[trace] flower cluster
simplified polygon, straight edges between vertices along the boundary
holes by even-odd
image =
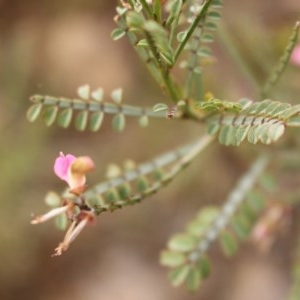
[[[42,223],[61,214],[66,214],[69,220],[71,220],[71,224],[63,240],[55,250],[53,256],[60,255],[69,248],[70,245],[86,225],[94,221],[94,212],[86,205],[82,194],[86,189],[86,174],[94,169],[94,162],[90,157],[86,156],[75,157],[74,155],[70,154],[65,155],[61,152],[59,156],[56,159],[54,165],[54,172],[59,178],[67,183],[69,187],[69,192],[75,196],[75,199],[63,199],[63,203],[60,207],[56,207],[45,214],[34,218],[31,222],[31,224],[37,224]]]

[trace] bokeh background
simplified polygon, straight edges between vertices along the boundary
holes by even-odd
[[[132,300],[191,299],[235,300],[240,299],[273,300],[286,299],[290,282],[289,267],[291,259],[292,234],[288,234],[277,242],[269,254],[263,256],[251,245],[244,244],[241,252],[233,259],[224,259],[217,248],[212,250],[213,266],[212,275],[194,295],[182,289],[173,289],[168,282],[165,269],[158,264],[158,256],[170,235],[181,230],[186,222],[195,215],[198,208],[209,203],[221,203],[249,163],[253,150],[249,145],[234,149],[213,145],[168,187],[141,204],[118,211],[101,215],[94,226],[87,228],[64,256],[53,258],[49,257],[64,234],[55,229],[52,222],[35,227],[29,224],[32,215],[44,212],[48,209],[42,200],[48,190],[61,191],[65,185],[54,176],[52,169],[54,159],[59,152],[93,156],[97,166],[96,170],[89,178],[90,185],[102,181],[108,162],[120,163],[128,158],[141,162],[199,136],[201,130],[192,123],[151,119],[149,128],[141,129],[135,119],[128,120],[124,134],[113,132],[108,118],[98,133],[79,133],[72,129],[64,130],[55,126],[48,128],[41,122],[30,124],[25,117],[30,95],[37,93],[74,97],[78,86],[88,83],[94,88],[103,87],[107,94],[114,88],[123,87],[125,103],[151,106],[165,99],[125,39],[117,42],[110,40],[110,32],[114,27],[115,1],[93,0],[62,1],[0,0],[0,6],[0,221],[0,300],[10,300],[23,298],[33,300],[128,299]],[[224,25],[261,82],[284,48],[292,27],[300,15],[300,0],[233,1],[227,0],[224,9]],[[252,87],[231,60],[223,43],[218,38],[214,50],[218,64],[207,67],[206,89],[223,98],[232,100],[255,96]],[[299,101],[300,69],[290,65],[274,98],[289,101]]]

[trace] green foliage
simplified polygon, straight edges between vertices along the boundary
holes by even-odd
[[[187,164],[209,144],[212,140],[209,136],[205,136],[195,143],[183,146],[179,148],[161,155],[151,161],[133,167],[129,169],[122,169],[114,165],[108,168],[108,180],[98,184],[82,194],[88,205],[98,214],[109,210],[110,211],[138,203],[142,200],[150,196],[172,181],[174,177],[182,171]]]
[[[114,102],[102,102],[102,90],[100,89],[94,91],[90,94],[88,85],[79,88],[78,93],[81,99],[59,98],[48,96],[35,95],[31,97],[31,100],[34,104],[27,110],[27,117],[30,122],[33,122],[37,120],[39,116],[42,116],[47,126],[53,125],[56,121],[59,126],[63,128],[68,128],[74,119],[75,128],[80,131],[84,131],[87,128],[94,132],[98,131],[100,129],[105,114],[111,114],[115,115],[112,121],[112,127],[117,131],[122,131],[125,127],[125,116],[129,116],[138,117],[140,125],[143,127],[147,127],[149,117],[165,118],[165,114],[158,111],[154,111],[150,108],[135,107],[121,104],[122,98],[122,90],[118,89],[114,90],[111,94],[111,98]]]
[[[197,3],[191,6],[187,12],[187,21],[192,22],[192,25],[189,30],[181,32],[177,35],[179,43],[184,43],[188,38],[189,33],[193,27],[194,28],[192,32],[186,48],[189,52],[189,57],[181,62],[181,67],[185,68],[187,72],[185,83],[185,93],[186,97],[191,97],[200,98],[203,96],[203,92],[201,88],[201,77],[198,75],[202,73],[203,64],[207,61],[211,60],[212,56],[212,52],[209,46],[214,40],[214,36],[213,32],[217,29],[217,23],[221,16],[220,12],[218,11],[222,6],[222,1],[206,1],[206,3],[202,6]]]
[[[122,132],[125,128],[128,116],[136,117],[141,127],[147,127],[150,117],[188,119],[196,121],[197,126],[205,127],[209,135],[205,135],[194,143],[178,148],[140,165],[121,168],[115,165],[108,166],[107,180],[89,188],[79,195],[66,193],[61,197],[52,192],[47,195],[46,204],[52,207],[59,207],[66,199],[81,212],[97,214],[118,209],[138,203],[155,193],[171,181],[200,153],[217,137],[220,144],[238,146],[247,139],[250,144],[262,143],[268,145],[279,140],[287,127],[300,127],[300,106],[268,99],[253,102],[244,98],[237,102],[224,100],[215,97],[205,91],[203,85],[203,72],[205,64],[214,62],[211,48],[221,15],[220,11],[224,2],[220,0],[189,1],[175,0],[166,2],[158,0],[138,0],[134,1],[120,1],[115,19],[117,27],[111,34],[112,39],[116,41],[123,37],[127,38],[156,81],[172,104],[158,103],[152,108],[137,107],[123,104],[122,88],[115,89],[105,101],[102,88],[91,91],[88,84],[78,88],[78,95],[76,99],[39,95],[31,96],[32,106],[28,109],[27,117],[30,122],[34,122],[41,116],[48,127],[56,122],[61,128],[67,128],[73,123],[78,131],[88,130],[95,132],[99,130],[106,114],[112,114],[112,126],[115,131]],[[211,263],[207,253],[214,242],[218,243],[224,255],[230,257],[234,256],[240,248],[240,243],[248,238],[265,205],[264,197],[254,186],[258,180],[265,191],[272,192],[276,184],[273,178],[263,173],[269,159],[265,156],[259,156],[229,195],[223,206],[206,206],[188,223],[183,232],[175,234],[170,238],[166,249],[161,253],[160,260],[161,264],[169,268],[169,279],[173,286],[185,285],[188,289],[193,291],[199,288],[203,280],[209,276]],[[260,92],[264,96],[268,95],[285,70],[297,40],[300,23],[297,22],[282,57]],[[232,49],[233,43],[227,42],[229,50],[244,73],[257,85],[257,80],[249,73],[237,51]],[[179,58],[184,51],[185,56],[180,64],[186,74],[182,84],[177,78],[174,70],[179,64]],[[67,224],[67,213],[55,217],[56,226],[61,229],[65,229]],[[300,280],[298,267],[295,272],[296,283]],[[221,32],[223,41],[231,41]]]
[[[285,69],[288,64],[292,51],[294,48],[298,40],[299,31],[300,25],[300,21],[296,22],[296,23],[294,27],[288,43],[283,54],[282,54],[277,65],[274,69],[270,76],[267,80],[265,84],[262,89],[262,96],[265,97],[268,95],[271,89],[278,81],[283,74]]]
[[[271,100],[266,100],[250,104],[235,114],[218,114],[207,119],[207,132],[213,135],[219,133],[219,142],[224,145],[229,145],[238,146],[247,138],[249,143],[255,144],[259,141],[265,144],[269,144],[278,140],[283,134],[287,126],[294,127],[299,127],[298,117],[300,110],[300,105],[292,105]]]
[[[249,236],[251,229],[258,217],[263,207],[252,203],[253,199],[256,201],[257,197],[246,197],[266,165],[266,159],[261,157],[254,163],[246,174],[240,179],[235,188],[229,196],[222,208],[210,206],[201,209],[197,215],[186,227],[185,232],[173,236],[169,241],[166,250],[162,252],[160,262],[171,269],[169,275],[172,284],[176,286],[185,283],[191,291],[197,289],[203,279],[208,276],[208,270],[209,260],[204,256],[213,242],[218,239],[222,251],[225,256],[231,257],[238,251],[239,245],[239,241],[243,240]],[[187,275],[191,271],[191,278]]]

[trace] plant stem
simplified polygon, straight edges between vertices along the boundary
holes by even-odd
[[[286,47],[284,52],[280,58],[278,63],[267,80],[263,87],[261,92],[262,98],[265,98],[270,92],[272,88],[278,81],[283,74],[287,66],[292,52],[297,42],[298,38],[299,31],[300,25],[300,21],[297,21],[293,29],[293,31],[289,39],[289,41]]]
[[[153,16],[153,13],[148,3],[144,0],[140,0],[140,2],[147,16],[151,18],[152,20]]]
[[[147,40],[149,44],[150,49],[157,66],[160,71],[163,80],[164,86],[171,97],[173,102],[176,103],[179,101],[177,93],[175,89],[174,84],[171,78],[169,73],[169,69],[167,67],[166,68],[162,62],[156,47],[154,43],[153,42],[151,35],[146,31],[145,30],[145,35]]]
[[[269,158],[264,155],[260,155],[252,165],[246,174],[240,179],[235,187],[228,196],[226,201],[219,215],[215,220],[204,236],[200,240],[196,250],[190,253],[190,260],[193,262],[198,260],[201,255],[206,252],[211,245],[216,239],[219,235],[220,231],[224,229],[227,225],[231,218],[237,210],[239,206],[245,198],[246,194],[250,191],[253,186],[261,173],[263,172],[267,165]]]
[[[213,0],[206,0],[201,10],[196,18],[190,27],[184,39],[176,50],[174,57],[174,63],[176,62],[179,56],[183,50],[185,46],[189,40],[194,31],[197,27],[198,24],[205,15],[212,1]]]

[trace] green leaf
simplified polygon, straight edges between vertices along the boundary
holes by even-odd
[[[209,122],[207,126],[207,133],[211,135],[215,135],[219,130],[220,128],[220,124],[217,122]]]
[[[198,55],[202,57],[207,57],[212,56],[212,53],[210,49],[209,48],[205,48],[203,47],[197,52],[197,56]]]
[[[286,124],[287,126],[296,127],[300,127],[300,115],[296,115],[292,117],[288,120],[287,120]]]
[[[120,39],[121,38],[126,34],[125,30],[124,30],[121,28],[117,28],[113,30],[111,34],[111,38],[115,41]]]
[[[191,266],[187,265],[184,265],[177,267],[169,272],[169,279],[172,285],[176,287],[181,285],[186,279],[188,275],[191,268]]]
[[[118,132],[120,132],[124,130],[126,122],[125,124],[125,118],[124,114],[120,113],[118,114],[113,117],[112,124],[114,130]]]
[[[93,112],[90,117],[89,122],[89,129],[94,132],[98,131],[102,124],[103,119],[104,117],[104,113],[101,111],[97,111],[99,112]]]
[[[276,123],[278,124],[274,124],[270,127],[269,134],[269,135],[272,141],[277,141],[283,134],[285,130],[285,128],[284,124],[280,123]]]
[[[201,221],[202,222],[207,226],[209,226],[219,215],[220,211],[218,207],[213,206],[209,206],[200,210],[200,211],[197,216],[197,219]]]
[[[222,144],[227,146],[231,144],[231,142],[233,135],[233,126],[231,125],[225,125],[222,127],[221,128],[219,136],[219,142]]]
[[[269,144],[273,141],[272,140],[270,136],[270,130],[272,126],[272,124],[267,123],[262,125],[260,130],[261,130],[259,138],[262,143],[265,144]]]
[[[114,102],[118,104],[120,104],[122,100],[123,90],[120,88],[116,89],[111,92],[111,97]]]
[[[187,32],[188,31],[181,31],[183,32],[179,32],[177,35],[177,39],[179,43],[180,41],[180,43],[186,38]]]
[[[240,207],[238,214],[240,214],[248,220],[252,227],[253,225],[253,224],[256,219],[256,215],[257,215],[255,211],[253,211],[252,207],[248,204],[247,203],[243,203]]]
[[[169,65],[173,65],[174,62],[173,55],[169,53],[160,52],[160,56],[165,62],[166,63]]]
[[[243,126],[239,126],[237,131],[235,135],[235,145],[237,146],[241,145],[240,144],[247,136],[248,131],[250,127],[250,125],[241,125]]]
[[[43,105],[42,103],[38,103],[33,105],[28,109],[27,114],[27,118],[30,122],[34,122],[37,119],[41,112]]]
[[[220,20],[221,18],[221,14],[219,12],[215,11],[211,11],[207,13],[207,17],[214,20]]]
[[[217,25],[215,23],[211,22],[206,22],[204,25],[204,27],[205,29],[213,31],[217,29]]]
[[[251,224],[249,224],[249,221],[242,216],[238,215],[240,216],[234,216],[231,221],[231,225],[233,229],[237,236],[241,239],[246,239],[249,235],[251,228]]]
[[[68,223],[68,219],[66,215],[67,214],[61,214],[59,215],[54,218],[54,222],[57,229],[61,230],[65,230],[67,227]]]
[[[170,239],[168,243],[168,247],[172,250],[180,252],[188,252],[192,250],[196,247],[197,241],[194,237],[188,234],[184,233],[185,234],[178,234],[174,236]]]
[[[168,36],[168,35],[164,27],[158,23],[152,20],[147,20],[144,25],[144,29],[150,34],[154,42],[156,47],[159,49],[160,55],[165,61],[167,63],[171,65],[174,63],[174,52],[169,43]]]
[[[164,266],[171,267],[176,267],[180,266],[186,262],[186,258],[184,254],[172,251],[165,250],[161,253],[160,258],[160,264]]]
[[[196,237],[200,237],[206,232],[207,228],[206,224],[201,220],[197,219],[195,219],[188,224],[187,228],[187,232],[192,235]]]
[[[75,121],[75,125],[76,129],[80,131],[84,131],[87,125],[88,117],[88,111],[80,111],[77,115]]]
[[[249,131],[248,132],[248,139],[249,143],[256,144],[258,142],[259,138],[259,137],[256,133],[256,129],[261,125],[258,125],[250,127]]]
[[[201,41],[205,43],[210,43],[214,41],[214,37],[213,35],[209,33],[205,33],[201,38]]]
[[[254,212],[258,213],[264,208],[265,204],[263,197],[259,192],[255,191],[251,191],[247,196],[247,202],[250,207]]]
[[[80,97],[85,100],[88,100],[90,96],[90,86],[86,84],[87,85],[83,85],[78,88],[77,92]]]
[[[166,104],[162,103],[158,103],[154,105],[153,110],[155,112],[159,112],[165,110],[169,109],[168,108],[168,106]]]
[[[225,255],[229,257],[233,256],[237,251],[238,249],[238,244],[233,235],[228,231],[222,231],[219,236],[220,245]]]
[[[149,188],[149,182],[147,178],[144,176],[142,176],[138,178],[136,182],[137,184],[137,190],[142,193],[148,190]]]
[[[149,47],[149,44],[147,40],[146,39],[142,39],[135,45],[138,47]]]
[[[126,14],[126,21],[129,28],[135,30],[142,30],[143,25],[145,21],[145,20],[142,15],[136,12],[132,11],[131,11]]]
[[[144,115],[139,118],[139,123],[141,127],[147,127],[149,123],[149,120],[148,116]]]
[[[121,185],[118,188],[118,192],[121,199],[124,200],[128,199],[128,197],[129,197],[131,193],[131,189],[129,184],[127,183],[125,183]]]
[[[43,113],[43,118],[47,126],[51,126],[54,122],[56,118],[58,111],[58,107],[56,106],[52,106],[47,108],[46,108]]]
[[[211,5],[213,8],[222,8],[223,6],[223,1],[221,0],[212,0]]]
[[[172,5],[170,9],[170,13],[166,21],[166,27],[170,27],[176,18],[180,15],[182,4],[182,0],[176,0],[178,1],[173,1]]]
[[[45,199],[44,199],[46,204],[51,207],[57,207],[61,205],[61,200],[60,196],[56,193],[52,191],[51,191],[46,194]]]
[[[87,205],[91,208],[98,209],[101,207],[102,208],[105,206],[103,202],[103,200],[101,196],[100,195],[96,195],[98,196],[87,198],[86,201]]]
[[[67,108],[63,110],[59,113],[57,120],[58,125],[64,128],[70,127],[69,126],[72,120],[73,112],[72,108]]]
[[[117,191],[118,190],[111,188],[113,189],[108,190],[105,194],[104,196],[105,200],[106,203],[111,204],[118,202],[120,199],[119,195]]]
[[[100,102],[103,100],[103,89],[101,88],[99,88],[97,89],[93,91],[92,90],[91,96],[93,100]]]
[[[210,261],[208,259],[205,255],[202,255],[199,259],[197,266],[200,272],[202,279],[203,279],[207,278],[210,274],[210,269],[211,269],[210,265]]]
[[[188,290],[192,291],[196,291],[199,287],[201,282],[201,275],[199,269],[195,267],[191,267],[191,269],[190,269],[186,279],[186,283]]]

